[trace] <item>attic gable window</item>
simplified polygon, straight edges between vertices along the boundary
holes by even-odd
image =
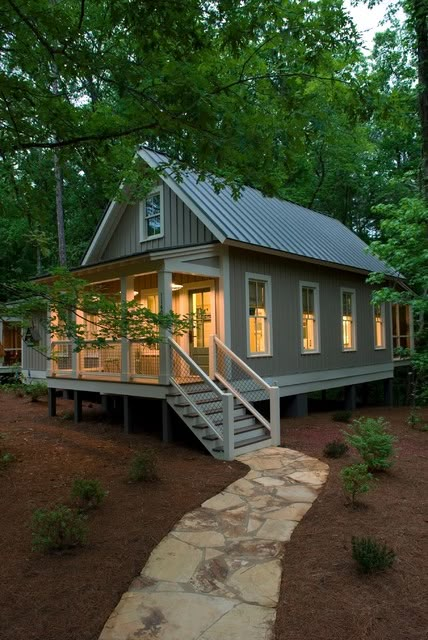
[[[162,237],[164,234],[163,211],[163,203],[162,190],[159,188],[151,192],[140,204],[140,242],[144,242]]]

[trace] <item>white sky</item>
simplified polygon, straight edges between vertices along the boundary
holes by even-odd
[[[391,0],[383,0],[372,9],[368,9],[368,6],[362,4],[357,7],[351,6],[351,0],[344,0],[344,6],[352,16],[356,25],[362,36],[367,48],[371,50],[374,34],[377,32],[385,29],[388,26],[379,24],[383,19],[386,11],[392,4]],[[400,10],[398,17],[403,20],[404,17],[404,13]]]

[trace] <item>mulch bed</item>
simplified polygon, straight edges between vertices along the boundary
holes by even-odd
[[[33,403],[0,392],[0,449],[14,454],[17,459],[0,477],[0,640],[96,640],[106,620],[133,579],[140,572],[152,550],[182,516],[244,474],[248,469],[241,464],[218,461],[189,444],[163,445],[158,435],[144,434],[125,436],[118,425],[110,425],[100,420],[99,409],[84,407],[85,421],[77,426],[70,420],[71,401],[58,401],[58,418],[48,419],[46,402]],[[90,535],[87,547],[63,555],[42,555],[31,551],[31,516],[35,509],[70,502],[70,486],[76,477],[97,478],[108,492],[105,504],[89,514]],[[154,449],[157,458],[160,480],[156,482],[133,484],[127,482],[128,467],[134,452],[147,447]]]
[[[59,417],[48,420],[46,402],[33,403],[0,392],[0,450],[12,452],[18,460],[0,475],[0,640],[96,640],[105,621],[134,577],[140,572],[151,551],[181,516],[247,472],[241,464],[218,462],[190,443],[163,445],[155,432],[124,436],[118,426],[101,421],[98,409],[85,407],[85,421],[76,427],[70,419],[71,401],[59,400]],[[396,460],[392,470],[379,475],[376,489],[362,497],[362,506],[354,511],[346,505],[339,478],[339,469],[357,459],[352,451],[340,460],[328,460],[330,475],[326,487],[294,533],[285,551],[283,579],[275,635],[275,640],[426,640],[428,627],[426,596],[428,592],[427,485],[428,434],[407,427],[408,409],[364,409],[364,415],[385,416],[398,439]],[[31,516],[34,509],[69,501],[71,482],[77,477],[97,478],[109,493],[103,506],[89,515],[90,533],[88,546],[64,555],[43,556],[31,551]],[[326,443],[338,437],[345,425],[333,422],[329,413],[319,413],[303,419],[285,419],[283,444],[319,458]],[[374,536],[393,547],[397,555],[395,566],[384,573],[365,577],[357,572],[351,557],[351,536]],[[149,447],[156,452],[161,480],[152,483],[130,484],[126,480],[129,463],[135,451]]]
[[[405,408],[391,409],[382,407],[366,409],[358,414],[375,417],[382,416],[391,423],[391,430],[398,438],[395,464],[389,471],[378,475],[375,489],[361,497],[362,506],[354,511],[346,505],[339,477],[340,468],[358,460],[355,451],[338,460],[327,460],[321,455],[325,444],[341,435],[341,431],[346,425],[332,422],[330,414],[317,414],[305,419],[291,419],[284,422],[283,444],[324,460],[330,465],[330,475],[326,487],[295,531],[285,551],[283,577],[275,635],[276,640],[423,640],[428,637],[428,609],[426,597],[428,592],[428,484],[427,472],[428,452],[428,433],[412,429],[405,423],[410,411]],[[394,549],[397,557],[394,566],[386,572],[367,576],[358,573],[351,556],[351,537],[355,536],[374,536]],[[424,419],[428,424],[428,411]]]

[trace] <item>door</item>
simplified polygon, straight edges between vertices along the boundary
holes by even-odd
[[[211,333],[212,314],[211,303],[211,292],[210,288],[201,288],[203,289],[191,290],[189,293],[189,311],[194,315],[194,324],[189,336],[189,353],[192,359],[207,373],[209,372],[209,340]]]

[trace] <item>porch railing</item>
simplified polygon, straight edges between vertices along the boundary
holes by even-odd
[[[171,374],[170,381],[172,385],[183,397],[193,410],[218,438],[222,442],[226,459],[233,459],[234,455],[234,402],[232,394],[223,392],[193,360],[172,338],[168,338],[171,359],[170,366]],[[221,420],[215,418],[220,414]]]
[[[159,346],[151,347],[147,345],[136,342],[131,342],[129,346],[129,363],[130,373],[132,377],[151,378],[158,378],[160,371],[160,365]]]
[[[220,381],[232,394],[236,395],[249,412],[253,414],[270,432],[273,445],[279,445],[280,439],[279,388],[270,385],[254,371],[216,336],[211,336],[210,357],[210,376]],[[268,412],[268,417],[264,416],[254,407],[253,402],[263,402]]]

